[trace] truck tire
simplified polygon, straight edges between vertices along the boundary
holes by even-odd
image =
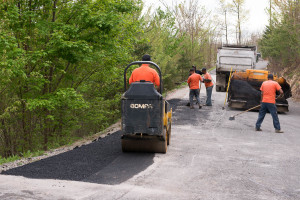
[[[217,72],[216,77],[216,91],[219,92],[224,92],[226,87],[226,73]]]
[[[224,86],[216,85],[216,91],[219,92],[225,92],[225,87]]]

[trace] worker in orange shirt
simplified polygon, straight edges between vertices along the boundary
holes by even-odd
[[[129,84],[132,84],[130,83],[140,81],[142,80],[151,82],[158,88],[159,85],[160,87],[160,79],[158,73],[147,64],[143,64],[138,68],[134,69],[129,79]],[[142,57],[142,61],[151,61],[151,56],[147,54],[146,54]]]
[[[206,68],[203,68],[202,71],[203,77],[203,81],[205,84],[207,97],[206,102],[206,104],[204,105],[208,106],[212,106],[212,104],[211,97],[214,84],[213,84],[211,75],[207,72]]]
[[[194,109],[193,104],[193,98],[195,95],[198,105],[200,110],[202,106],[200,104],[200,98],[199,96],[200,92],[199,85],[200,81],[202,82],[203,80],[201,76],[199,74],[195,73],[195,69],[193,68],[191,69],[190,70],[190,74],[191,74],[188,79],[187,82],[189,86],[190,90],[189,94],[190,108],[193,109]]]
[[[283,91],[280,86],[277,82],[273,81],[273,76],[272,74],[268,74],[268,80],[263,82],[260,89],[261,91],[262,99],[261,106],[256,124],[256,131],[262,131],[262,129],[260,128],[266,114],[268,110],[272,116],[273,120],[273,123],[275,130],[276,133],[283,133],[283,132],[280,127],[280,124],[279,119],[277,113],[277,109],[275,104],[276,102],[276,91],[279,91],[281,96],[283,95]]]

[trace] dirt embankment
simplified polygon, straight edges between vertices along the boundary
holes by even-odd
[[[283,66],[279,64],[277,64],[271,61],[268,67],[269,70],[272,71],[276,72],[278,75],[284,77],[291,86],[292,92],[292,98],[296,100],[296,101],[300,101],[300,65],[287,66]]]
[[[297,70],[290,80],[291,80],[290,85],[291,83],[292,89],[293,98],[299,101],[300,101],[300,70]]]

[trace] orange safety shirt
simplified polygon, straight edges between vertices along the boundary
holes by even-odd
[[[270,80],[266,81],[265,80],[261,86],[260,90],[262,91],[263,95],[263,97],[262,102],[266,103],[270,103],[275,104],[276,100],[275,99],[276,95],[276,91],[280,90],[281,88],[281,87],[277,82]]]
[[[203,81],[202,77],[198,74],[194,73],[188,78],[187,82],[189,85],[191,90],[192,89],[199,89],[199,81]]]
[[[137,68],[134,70],[133,71],[130,78],[129,79],[129,84],[133,83],[131,82],[136,82],[142,80],[148,81],[151,82],[157,86],[161,85],[160,84],[160,79],[158,74],[155,69],[150,68],[148,64],[142,64],[141,67]]]
[[[205,84],[206,89],[208,87],[214,86],[213,85],[212,78],[210,74],[209,74],[207,71],[205,75],[204,73],[204,79],[208,79],[212,81],[210,82],[204,82]]]

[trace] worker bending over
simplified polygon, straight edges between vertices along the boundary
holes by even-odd
[[[206,102],[206,104],[204,105],[208,106],[212,106],[211,95],[212,95],[213,85],[212,79],[211,75],[207,72],[206,68],[204,68],[202,69],[203,77],[203,81],[205,84],[207,97]]]
[[[273,123],[275,130],[276,133],[284,133],[281,130],[279,119],[277,113],[277,109],[275,104],[276,102],[276,91],[279,91],[281,96],[283,95],[283,91],[280,86],[277,82],[273,81],[273,76],[272,74],[268,74],[268,81],[264,81],[261,86],[260,91],[261,89],[262,101],[261,106],[256,124],[256,131],[262,131],[262,129],[260,128],[266,114],[268,110],[272,116],[273,120]]]
[[[134,69],[129,79],[129,84],[132,84],[130,83],[140,81],[142,80],[151,82],[155,85],[153,86],[160,86],[160,79],[158,73],[147,64],[143,64],[138,68]],[[142,57],[142,61],[151,61],[151,56],[147,54]]]
[[[191,74],[188,79],[187,82],[189,86],[190,90],[189,94],[190,108],[193,109],[194,109],[193,104],[193,98],[195,95],[198,105],[199,105],[199,109],[203,108],[202,107],[200,104],[200,98],[199,96],[200,92],[199,85],[200,81],[202,82],[203,80],[201,76],[199,74],[195,73],[195,69],[193,68],[191,69],[190,70],[190,74]]]

